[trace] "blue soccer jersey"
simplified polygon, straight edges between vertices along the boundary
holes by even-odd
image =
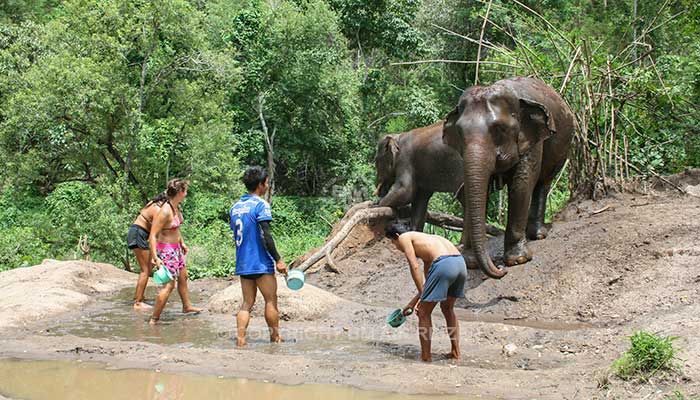
[[[263,242],[262,231],[257,223],[272,220],[271,209],[269,204],[258,196],[248,194],[241,197],[239,201],[231,207],[229,212],[230,224],[236,244],[236,264],[235,275],[241,275],[274,273],[274,259],[265,248]]]

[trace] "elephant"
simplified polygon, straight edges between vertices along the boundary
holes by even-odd
[[[494,179],[508,185],[508,213],[504,244],[504,263],[509,266],[525,263],[533,258],[527,243],[527,238],[534,240],[546,238],[547,234],[544,218],[547,196],[553,179],[565,164],[574,132],[574,120],[572,112],[559,94],[541,80],[527,77],[515,77],[498,81],[489,86],[474,86],[466,89],[461,96],[455,109],[448,114],[443,126],[443,141],[461,154],[464,173],[464,254],[468,264],[478,266],[488,277],[499,279],[506,275],[506,269],[495,266],[488,254],[485,241],[485,216],[489,182]]]
[[[456,193],[461,202],[463,198],[461,191],[464,176],[461,155],[443,142],[443,121],[431,125],[400,134],[387,134],[379,140],[375,159],[377,175],[377,193],[380,198],[378,206],[400,207],[411,204],[411,229],[420,231],[424,228],[429,200],[434,192],[447,192]]]

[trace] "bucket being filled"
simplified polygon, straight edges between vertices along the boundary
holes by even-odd
[[[304,276],[304,272],[298,269],[290,269],[287,275],[287,285],[289,289],[294,290],[298,290],[302,288],[304,284],[305,277]]]
[[[163,285],[166,284],[174,279],[172,275],[168,269],[163,265],[161,265],[158,270],[155,271],[153,275],[154,282],[159,285]]]
[[[386,319],[387,324],[392,327],[396,328],[402,325],[406,320],[406,316],[401,308],[398,308],[391,313]],[[407,315],[409,315],[414,311],[411,309],[407,310]]]

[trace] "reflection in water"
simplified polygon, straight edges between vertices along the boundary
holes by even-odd
[[[449,399],[458,397],[402,395],[393,393],[361,390],[349,387],[330,385],[306,385],[292,386],[229,378],[222,379],[200,375],[160,373],[149,370],[108,370],[101,368],[98,364],[57,361],[34,361],[0,360],[0,395],[18,399],[35,400],[127,399],[170,400],[201,399],[226,399],[237,398],[249,400],[323,399],[346,400],[396,400]]]
[[[132,307],[133,289],[129,288],[121,291],[116,295],[99,299],[74,318],[61,320],[54,326],[49,329],[47,334],[60,336],[67,335],[110,340],[143,341],[157,344],[187,347],[230,349],[235,348],[234,332],[235,324],[234,317],[226,318],[225,324],[216,323],[211,315],[183,315],[180,311],[179,299],[176,295],[172,296],[159,324],[155,326],[148,325],[149,312],[135,312]],[[339,328],[329,328],[317,327],[295,330],[282,325],[281,331],[286,342],[279,344],[270,344],[267,327],[249,328],[249,344],[245,350],[280,355],[301,355],[314,359],[326,359],[330,357],[338,361],[414,361],[418,359],[419,352],[416,346],[408,349],[396,347],[379,346],[377,340],[386,339],[392,329],[382,325],[379,330],[369,332],[367,335],[353,335],[353,331],[346,332]],[[155,292],[149,291],[146,298],[154,298]],[[201,302],[193,291],[192,297],[195,302]],[[415,333],[406,331],[413,342]]]
[[[149,311],[139,312],[133,310],[133,289],[129,288],[119,292],[116,296],[100,299],[74,319],[61,321],[55,326],[48,330],[51,335],[73,335],[100,339],[146,341],[154,343],[186,347],[197,346],[210,346],[218,343],[223,344],[229,332],[219,332],[211,323],[197,315],[184,315],[180,312],[181,308],[180,300],[177,294],[172,295],[161,318],[161,325],[151,326],[147,323],[150,316]],[[155,298],[155,288],[147,288],[147,298]],[[194,291],[191,295],[193,302],[197,303],[201,300]]]

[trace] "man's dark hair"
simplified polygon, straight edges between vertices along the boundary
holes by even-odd
[[[268,178],[268,174],[266,170],[259,166],[251,166],[246,169],[243,175],[242,179],[244,184],[246,188],[249,192],[253,192],[257,188],[259,184],[264,182]]]
[[[396,239],[397,236],[410,231],[410,229],[404,224],[400,222],[396,221],[388,225],[386,229],[386,237],[392,239]]]

